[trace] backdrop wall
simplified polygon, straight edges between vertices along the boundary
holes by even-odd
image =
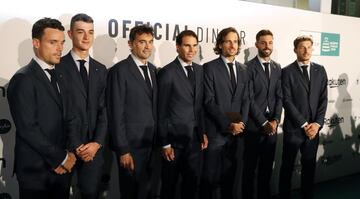
[[[223,28],[233,26],[240,32],[242,43],[241,53],[237,57],[238,61],[243,62],[249,60],[256,55],[257,51],[254,45],[256,33],[261,29],[270,29],[274,34],[274,49],[272,58],[280,63],[283,67],[297,59],[293,51],[293,39],[302,34],[311,34],[315,40],[312,60],[325,66],[328,76],[329,101],[325,125],[321,132],[320,145],[317,158],[318,162],[316,177],[316,182],[327,180],[359,172],[360,168],[360,96],[359,65],[356,61],[360,47],[360,43],[357,39],[360,32],[360,19],[348,17],[324,14],[288,8],[232,0],[212,1],[194,1],[186,0],[174,2],[164,1],[147,1],[133,0],[127,3],[113,0],[93,2],[81,0],[74,1],[66,0],[59,2],[51,2],[43,0],[25,1],[13,0],[0,7],[0,42],[1,46],[0,57],[0,193],[8,193],[14,198],[18,198],[16,177],[12,177],[15,128],[9,112],[6,95],[7,84],[14,73],[21,67],[27,64],[33,56],[31,40],[31,28],[33,23],[40,18],[45,17],[58,18],[68,30],[71,16],[83,11],[93,17],[95,22],[95,40],[92,52],[93,57],[109,67],[118,61],[126,58],[129,53],[127,42],[130,29],[137,24],[148,23],[155,27],[155,46],[153,54],[150,59],[156,66],[161,67],[173,60],[176,55],[174,39],[179,32],[185,29],[194,30],[198,34],[200,41],[200,49],[196,61],[200,63],[204,63],[217,57],[212,51],[217,33]],[[111,176],[106,198],[114,198],[118,195],[116,165],[109,162],[107,177]],[[280,165],[282,146],[282,133],[280,128],[277,149],[276,160],[272,182],[273,192],[277,193],[277,184]],[[294,188],[299,186],[299,175],[301,167],[298,161],[294,174]],[[67,36],[63,55],[71,49],[71,40]]]

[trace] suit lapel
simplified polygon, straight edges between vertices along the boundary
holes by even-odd
[[[270,87],[275,86],[274,83],[276,83],[276,74],[277,76],[276,71],[276,67],[273,61],[271,61],[270,64],[270,75],[269,88],[272,88]]]
[[[293,66],[297,72],[296,71],[296,75],[299,77],[296,79],[299,79],[301,84],[303,85],[307,92],[309,92],[309,87],[306,81],[303,76],[303,74],[296,61],[293,64]]]
[[[176,58],[174,61],[175,65],[177,66],[176,69],[177,77],[179,77],[183,83],[184,82],[186,83],[184,84],[183,84],[188,91],[193,95],[194,91],[190,82],[184,71],[183,67],[178,59]],[[195,71],[194,67],[193,68]]]
[[[229,90],[231,94],[232,92],[233,94],[233,91],[230,79],[230,75],[226,65],[225,64],[221,58],[220,56],[217,61],[218,63],[217,62],[218,67],[217,68],[219,72],[220,75],[224,77],[223,78],[228,87]]]
[[[73,56],[72,58],[71,53],[69,53],[64,57],[65,59],[65,66],[63,67],[68,67],[69,69],[71,78],[74,82],[75,86],[78,88],[85,98],[87,98],[87,93],[85,90],[84,84],[83,83],[81,79],[80,73],[75,62],[74,61]]]
[[[268,78],[267,78],[264,70],[258,58],[257,57],[256,62],[255,68],[260,76],[260,78],[264,85],[267,90],[269,85],[268,82]],[[272,74],[271,71],[270,74]],[[271,64],[270,65],[271,67]],[[271,75],[270,76],[271,78]]]
[[[35,60],[32,60],[31,62],[31,66],[35,74],[35,76],[41,83],[47,89],[51,96],[61,109],[62,105],[61,100],[59,96],[56,92],[52,86],[50,81],[48,77],[47,77],[45,73],[42,69],[37,63]]]
[[[135,62],[132,58],[130,54],[128,58],[127,59],[127,60],[129,63],[129,67],[131,72],[135,78],[141,85],[145,90],[147,94],[151,97],[152,97],[152,92],[147,85],[144,78],[138,68]],[[153,83],[153,80],[152,81]]]
[[[98,78],[99,77],[98,74],[99,70],[96,65],[93,59],[90,56],[89,61],[89,85],[88,96],[90,100],[92,98],[89,96],[94,96],[94,92],[96,92],[96,86],[98,81],[99,83]]]
[[[198,95],[201,91],[201,76],[202,74],[199,67],[200,67],[202,66],[194,65],[193,69],[194,67],[195,79],[195,100],[197,100]]]
[[[320,78],[317,77],[319,73],[318,72],[318,68],[314,67],[314,66],[311,62],[310,65],[310,90],[313,90],[316,86],[316,81],[313,81]]]

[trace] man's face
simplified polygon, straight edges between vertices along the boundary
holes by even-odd
[[[151,55],[153,47],[153,36],[150,34],[145,33],[141,34],[136,34],[135,39],[134,41],[129,41],[128,43],[131,50],[134,55],[143,61],[146,61]]]
[[[46,28],[45,27],[43,36],[39,39],[33,39],[33,46],[35,49],[36,54],[39,58],[45,62],[50,65],[58,64],[60,62],[61,54],[62,56],[63,45],[65,41],[65,36],[63,31],[56,29],[50,28]]]
[[[198,50],[198,43],[195,37],[191,36],[184,36],[182,39],[182,44],[180,45],[176,45],[177,51],[179,55],[180,58],[187,63],[191,63]]]
[[[258,51],[258,55],[263,58],[269,58],[273,50],[273,37],[270,35],[263,35],[265,36],[260,36],[259,40],[255,43],[256,48],[257,46]]]
[[[222,51],[222,55],[225,57],[231,57],[231,58],[235,57],[238,52],[239,45],[238,44],[239,39],[236,33],[234,32],[229,32],[225,37],[223,42],[219,47]]]
[[[75,22],[73,27],[68,32],[68,34],[73,44],[73,49],[76,51],[89,51],[93,43],[94,39],[94,24],[92,23],[87,23],[82,21],[78,21],[76,22]]]
[[[311,41],[301,41],[294,50],[297,56],[297,60],[301,62],[306,62],[310,61],[310,59],[312,54],[312,50],[313,50]]]

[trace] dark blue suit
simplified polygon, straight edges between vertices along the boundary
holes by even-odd
[[[66,56],[62,57],[60,64],[55,67],[67,80],[73,106],[73,112],[77,114],[80,121],[77,132],[69,135],[69,149],[73,151],[82,144],[86,144],[90,142],[96,142],[104,146],[107,132],[107,118],[105,102],[106,77],[107,73],[106,67],[90,57],[89,60],[89,73],[88,71],[89,88],[86,92],[79,70],[70,52]],[[102,148],[100,148],[94,158],[93,161],[85,162],[78,160],[77,162],[76,169],[78,173],[78,182],[83,198],[97,198],[98,195],[104,160],[103,159],[103,153]]]
[[[76,121],[74,117],[70,116],[68,99],[62,76],[58,76],[58,87],[60,91],[60,96],[52,86],[49,79],[43,70],[35,60],[31,60],[29,64],[21,69],[11,78],[8,89],[8,98],[10,109],[16,128],[15,161],[14,169],[19,183],[20,193],[20,197],[38,197],[34,195],[23,195],[23,191],[36,190],[44,193],[46,198],[68,198],[69,194],[70,178],[70,174],[59,175],[52,171],[60,165],[66,156],[67,131],[75,130]]]
[[[181,192],[182,198],[195,198],[197,193],[200,178],[202,157],[201,144],[204,132],[203,103],[203,67],[195,63],[192,63],[193,70],[195,75],[195,89],[194,89],[185,73],[184,69],[177,57],[174,61],[167,65],[159,71],[158,80],[159,95],[158,100],[158,111],[159,143],[161,147],[170,144],[174,150],[175,156],[175,160],[171,162],[163,159],[162,182],[162,190],[161,198],[165,198],[170,199],[175,197],[176,187],[179,173],[182,175],[182,190]]]
[[[243,196],[250,199],[254,198],[254,190],[255,171],[258,167],[257,178],[257,198],[270,198],[270,181],[271,177],[276,145],[276,135],[268,136],[263,130],[262,126],[267,120],[270,121],[275,120],[280,121],[282,110],[281,70],[281,68],[279,64],[271,60],[269,65],[270,71],[270,78],[267,77],[258,57],[256,57],[246,63],[252,80],[250,115],[246,130],[245,139],[244,167],[243,178]]]
[[[122,198],[135,198],[140,197],[144,198],[147,196],[141,196],[137,194],[147,193],[149,188],[147,183],[149,175],[149,162],[156,130],[157,112],[157,84],[155,70],[155,66],[148,62],[149,72],[152,83],[152,89],[150,89],[146,83],[133,58],[131,56],[121,61],[114,65],[110,70],[108,74],[107,97],[107,107],[110,136],[110,143],[111,147],[116,153],[118,158],[122,155],[129,153],[133,156],[136,171],[132,172],[119,165],[119,175],[120,193]],[[121,162],[117,159],[118,164]],[[139,183],[145,184],[144,186]]]
[[[242,160],[244,144],[242,135],[233,136],[227,129],[232,121],[226,114],[231,112],[241,115],[241,120],[245,125],[248,120],[250,102],[249,97],[249,89],[250,77],[245,65],[236,62],[237,83],[235,89],[232,88],[230,77],[227,67],[223,60],[220,57],[216,59],[204,64],[205,81],[204,102],[206,114],[206,119],[205,124],[209,140],[209,146],[204,155],[204,165],[202,187],[202,198],[220,198],[219,190],[221,193],[221,198],[233,198],[235,190],[240,190],[242,186],[234,187],[237,180],[235,177],[236,169],[241,175],[242,171]]]
[[[291,178],[293,170],[295,158],[298,151],[300,148],[301,156],[302,171],[301,174],[301,190],[302,198],[311,199],[313,196],[313,186],[316,162],[316,157],[319,140],[319,135],[318,133],[314,139],[309,140],[301,126],[306,122],[311,123],[315,122],[322,126],[323,126],[327,105],[327,75],[324,67],[318,64],[311,62],[310,71],[310,88],[308,85],[296,61],[289,65],[282,70],[282,79],[283,103],[285,111],[285,115],[283,129],[284,131],[282,164],[280,174],[280,182],[279,189],[281,198],[290,198],[291,184]]]

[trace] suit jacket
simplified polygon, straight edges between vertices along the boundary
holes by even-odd
[[[158,80],[158,86],[159,90],[158,95],[158,123],[159,143],[162,147],[169,144],[173,147],[183,147],[196,138],[200,143],[204,132],[203,128],[204,124],[203,111],[203,67],[195,63],[192,64],[195,76],[195,91],[193,88],[188,78],[185,73],[184,69],[177,57],[175,60],[164,67],[159,71]],[[196,132],[194,131],[196,126]]]
[[[281,68],[279,64],[272,60],[270,62],[270,81],[266,76],[263,68],[257,56],[253,59],[246,63],[251,77],[251,95],[250,93],[251,102],[250,115],[247,127],[247,131],[258,132],[262,126],[267,119],[271,119],[275,120],[280,121],[281,117],[282,109],[282,101],[281,78]],[[268,105],[269,110],[268,117],[266,117],[266,111]]]
[[[94,141],[102,145],[104,145],[107,129],[107,116],[105,102],[105,95],[107,70],[105,66],[90,57],[89,62],[89,88],[88,92],[86,91],[81,78],[80,73],[74,60],[70,52],[66,56],[62,57],[60,64],[56,66],[57,71],[63,74],[67,81],[67,85],[71,87],[67,90],[71,91],[71,95],[74,112],[77,113],[80,123],[78,127],[78,131],[71,135],[69,135],[69,148],[74,151],[79,145]]]
[[[310,123],[315,122],[323,126],[327,105],[327,75],[324,67],[318,64],[311,62],[310,73],[310,89],[304,79],[301,71],[296,61],[282,69],[282,79],[283,101],[285,111],[284,126],[284,132],[293,132],[301,130],[301,126],[306,122]]]
[[[230,80],[229,73],[223,60],[220,57],[204,64],[205,83],[204,92],[204,101],[206,113],[206,124],[209,140],[211,139],[222,146],[232,135],[226,131],[232,121],[227,117],[226,113],[231,112],[241,113],[242,121],[247,124],[250,104],[249,95],[249,89],[250,77],[245,65],[236,62],[237,80],[237,85],[235,91],[232,88]]]
[[[58,86],[60,91],[60,95],[57,94],[45,73],[35,60],[31,60],[29,64],[22,68],[11,78],[8,89],[8,98],[10,109],[16,128],[15,161],[14,171],[16,172],[19,183],[24,186],[42,188],[46,187],[46,180],[52,169],[58,167],[66,157],[66,135],[65,131],[74,129],[76,123],[75,118],[68,115],[72,112],[67,111],[69,103],[66,97],[67,92],[63,84],[63,80],[62,76],[58,76]]]
[[[156,130],[157,91],[156,70],[155,66],[149,62],[148,63],[152,84],[152,91],[147,85],[136,64],[130,54],[129,57],[119,62],[112,67],[108,73],[107,98],[109,128],[111,139],[111,148],[118,154],[125,154],[136,148],[142,148],[151,147],[153,143],[154,134]]]

